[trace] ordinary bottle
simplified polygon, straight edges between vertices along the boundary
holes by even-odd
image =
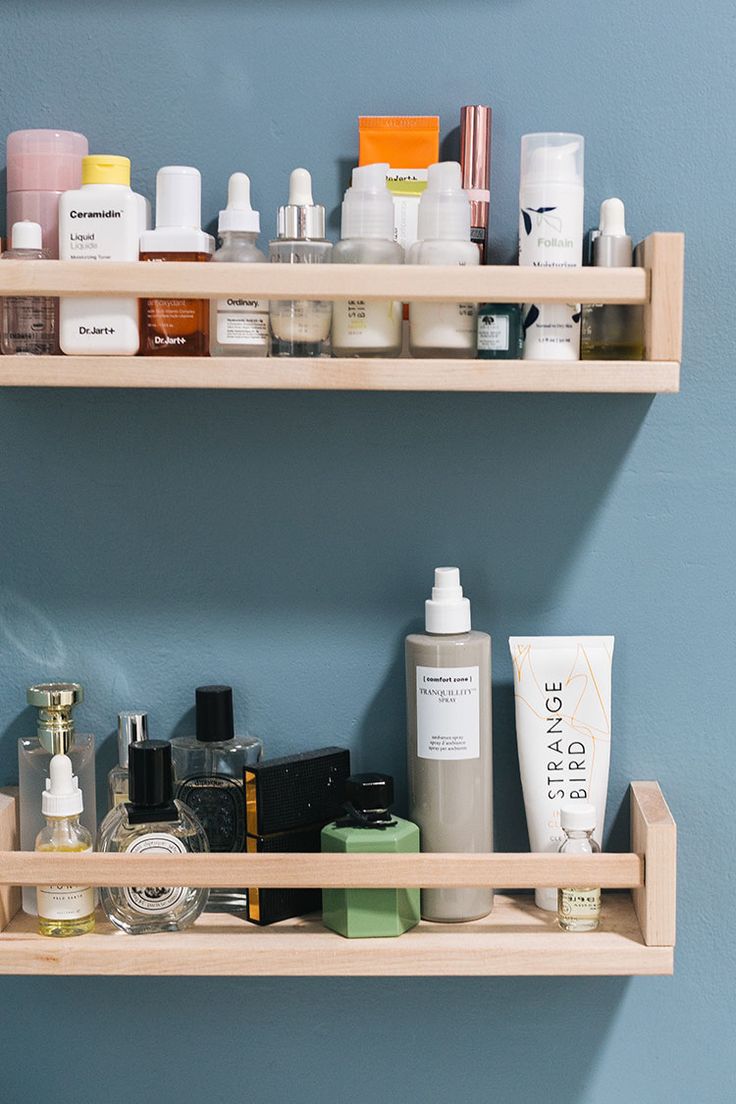
[[[429,166],[427,186],[420,199],[418,222],[418,240],[409,250],[407,264],[476,266],[480,264],[480,253],[477,244],[471,240],[471,209],[468,197],[462,186],[461,165],[456,162],[442,162]],[[410,350],[413,356],[453,358],[476,356],[476,305],[472,303],[415,302],[409,305]]]
[[[153,262],[208,262],[214,250],[214,238],[201,229],[201,175],[197,169],[189,166],[165,166],[158,170],[156,184],[156,228],[143,233],[140,242],[140,260]],[[142,299],[141,304],[141,352],[146,355],[177,356],[205,356],[209,354],[209,304],[207,300],[189,299]]]
[[[142,741],[131,744],[129,751],[130,800],[118,805],[109,812],[101,825],[98,840],[98,851],[156,855],[207,852],[209,848],[205,831],[197,817],[183,802],[174,799],[171,754],[171,744],[160,741]],[[206,905],[208,893],[206,889],[190,887],[105,887],[100,890],[101,905],[111,923],[128,934],[140,934],[184,929],[195,921]]]
[[[420,834],[417,825],[390,814],[394,791],[392,777],[384,774],[360,774],[349,777],[346,782],[345,815],[323,828],[321,835],[322,853],[418,853],[420,849]],[[346,937],[371,937],[398,936],[416,925],[420,918],[420,894],[418,889],[327,889],[322,891],[322,912],[324,925]]]
[[[271,262],[293,264],[329,263],[333,250],[332,243],[325,239],[325,207],[313,201],[311,175],[305,168],[298,168],[291,171],[288,203],[278,208],[277,223],[277,237],[268,244]],[[270,317],[272,336],[272,356],[319,356],[326,352],[332,315],[332,304],[328,301],[297,301],[274,299],[270,301]]]
[[[583,237],[583,165],[584,139],[581,135],[564,133],[525,134],[521,141],[519,264],[540,267],[579,267],[582,263]],[[578,360],[580,351],[580,304],[528,304],[524,304],[524,359]]]
[[[406,638],[406,673],[410,818],[420,827],[422,852],[488,853],[492,851],[492,732],[491,709],[491,639],[488,634],[471,630],[470,602],[463,594],[458,567],[436,568],[432,596],[425,604],[426,633],[413,633]],[[493,891],[489,887],[422,890],[422,917],[435,921],[458,922],[480,918],[492,911]]]
[[[72,709],[84,698],[82,686],[75,683],[46,683],[31,686],[27,692],[27,702],[38,709],[37,735],[29,737],[21,737],[18,742],[20,826],[20,848],[25,851],[34,851],[37,835],[44,825],[39,796],[44,790],[51,757],[58,754],[68,754],[82,791],[84,806],[80,821],[93,837],[96,830],[95,751],[94,735],[76,733]],[[30,915],[36,915],[36,892],[34,887],[24,887],[22,893],[23,910]]]
[[[49,297],[29,296],[13,297],[2,298],[2,319],[0,331],[0,344],[3,355],[53,355],[59,352],[58,333],[58,299]],[[41,227],[37,222],[21,221],[14,224],[11,231],[11,248],[2,254],[2,259],[33,260],[47,259],[49,255],[42,247],[42,236]]]
[[[140,236],[144,228],[147,208],[145,199],[130,189],[130,159],[115,155],[94,155],[82,159],[82,188],[64,193],[59,204],[59,255],[62,260],[107,262],[137,261]],[[139,347],[138,301],[134,298],[103,297],[61,298],[60,305],[60,342],[63,353],[77,355],[135,355]]]
[[[389,164],[380,163],[356,167],[352,173],[352,183],[345,193],[342,208],[341,241],[335,246],[332,259],[334,264],[402,264],[404,251],[394,240],[394,204],[385,182]],[[361,356],[390,357],[399,355],[402,342],[402,304],[398,301],[350,299],[333,303],[332,355],[346,357]]]
[[[478,308],[477,321],[477,356],[481,359],[521,359],[523,350],[522,310],[519,304],[505,303],[480,304]]]
[[[111,808],[129,799],[129,747],[131,743],[147,740],[148,734],[147,713],[140,711],[127,711],[118,713],[117,726],[118,758],[118,764],[111,769],[108,775],[108,783],[109,803]]]
[[[87,853],[92,851],[92,835],[80,822],[79,817],[83,810],[83,797],[69,757],[60,753],[52,757],[41,801],[41,811],[47,822],[36,837],[35,850],[41,852]],[[95,891],[91,886],[55,884],[37,887],[38,929],[41,935],[60,937],[81,935],[93,930],[95,926]]]
[[[195,690],[196,710],[196,735],[171,739],[177,797],[195,813],[204,827],[211,851],[242,853],[245,849],[245,820],[244,769],[261,760],[262,742],[253,736],[236,736],[234,729],[232,687],[223,685],[200,686]],[[211,890],[208,908],[212,911],[246,912],[247,894],[243,888],[217,888]]]
[[[82,180],[82,160],[88,153],[88,139],[80,133],[50,129],[33,129],[12,132],[7,139],[7,225],[12,226],[18,221],[29,220],[38,223],[42,229],[42,247],[50,258],[57,258],[59,244],[58,225],[59,201],[63,192],[80,188]]]
[[[599,925],[601,906],[601,892],[599,887],[558,888],[557,914],[560,927],[565,931],[578,932],[594,931]],[[559,849],[560,854],[594,854],[600,852],[600,847],[592,835],[596,828],[596,811],[592,804],[578,800],[564,802],[560,807],[560,823],[567,836]]]
[[[211,301],[210,313],[210,355],[215,356],[267,356],[269,347],[269,301],[242,294],[234,293],[225,298]],[[245,173],[237,172],[229,177],[227,207],[219,212],[218,235],[222,244],[212,257],[213,262],[261,263],[267,260],[256,244],[260,229],[259,212],[252,210],[250,195],[250,179]]]
[[[616,360],[643,359],[643,308],[639,305],[603,304],[584,305],[582,312],[581,353],[582,359],[611,359]],[[592,265],[600,267],[630,267],[633,263],[633,245],[631,237],[626,233],[624,203],[613,196],[601,203],[599,230],[592,242]]]

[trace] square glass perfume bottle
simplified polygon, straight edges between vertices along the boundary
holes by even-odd
[[[147,740],[148,736],[147,712],[137,711],[127,711],[118,713],[117,733],[118,747],[118,764],[109,771],[108,778],[109,803],[111,808],[129,799],[129,745],[134,742]]]
[[[177,797],[193,810],[203,824],[208,837],[210,850],[214,852],[243,852],[245,848],[245,804],[243,782],[245,768],[259,762],[262,752],[262,742],[253,736],[236,736],[234,730],[232,687],[213,685],[198,687],[195,692],[196,706],[196,736],[174,737],[172,744]],[[245,913],[247,906],[246,888],[218,888],[211,890],[208,910]]]

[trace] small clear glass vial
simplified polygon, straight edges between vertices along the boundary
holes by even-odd
[[[129,747],[130,800],[119,804],[108,813],[100,828],[97,849],[102,852],[125,852],[151,855],[209,851],[207,837],[199,820],[184,803],[173,798],[173,778],[170,743],[161,741],[139,741]],[[136,887],[105,887],[100,890],[100,901],[105,914],[113,925],[128,934],[142,934],[186,929],[195,921],[206,905],[208,894],[206,889],[191,887]]]
[[[601,907],[601,892],[599,887],[567,887],[558,889],[558,923],[563,930],[573,932],[584,932],[596,930],[599,926]],[[569,854],[591,854],[600,852],[600,846],[591,836],[596,827],[596,813],[593,804],[580,801],[567,801],[560,807],[560,824],[567,835],[558,852]]]
[[[108,785],[109,803],[111,808],[129,799],[129,745],[134,742],[144,741],[148,739],[147,713],[140,711],[127,711],[118,713],[117,729],[118,751],[118,764],[108,772]]]
[[[31,296],[9,296],[2,299],[0,330],[0,345],[3,355],[55,355],[59,353],[58,327],[58,298]],[[42,249],[42,228],[37,222],[19,221],[14,224],[11,231],[11,248],[2,253],[2,260],[42,260],[49,258],[49,253]]]
[[[80,824],[79,816],[83,808],[83,797],[69,757],[63,754],[52,756],[49,767],[50,775],[46,780],[41,802],[42,812],[47,822],[36,838],[35,851],[42,852],[88,853],[92,851],[93,840],[90,832]],[[53,884],[36,887],[39,933],[46,936],[65,937],[81,935],[93,930],[95,926],[95,890],[92,886]]]

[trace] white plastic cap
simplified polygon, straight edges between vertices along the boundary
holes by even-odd
[[[35,221],[17,221],[13,226],[11,232],[11,249],[23,249],[42,250],[42,230],[40,225]]]
[[[521,136],[521,186],[532,184],[562,184],[583,187],[584,171],[584,139],[581,135],[569,133],[537,133]]]
[[[259,212],[253,210],[251,206],[250,189],[250,179],[245,173],[237,172],[229,176],[227,206],[219,212],[218,227],[218,233],[233,231],[260,233],[260,221]]]
[[[597,820],[595,807],[590,803],[577,800],[563,802],[560,807],[560,823],[562,828],[566,830],[593,831],[596,827]]]
[[[201,219],[201,174],[196,168],[188,166],[166,166],[159,169],[156,179],[156,228],[175,228],[200,229]]]
[[[601,202],[599,227],[601,235],[619,237],[627,237],[625,225],[625,210],[623,202],[618,197],[611,197]]]
[[[345,193],[342,208],[342,218],[341,235],[342,239],[355,238],[368,238],[394,241],[394,209],[393,200],[386,183],[386,178],[389,167],[388,163],[374,163],[353,169],[351,185]]]
[[[78,784],[78,779],[73,774],[72,762],[69,757],[63,754],[52,756],[50,762],[49,771],[50,777],[46,779],[44,791],[42,795],[42,814],[46,817],[66,817],[78,815],[83,811],[83,796]]]
[[[431,164],[428,169],[427,186],[420,197],[418,219],[418,240],[437,240],[470,241],[471,219],[470,202],[467,194],[462,187],[462,171],[459,163],[450,161]]]
[[[435,569],[432,596],[425,603],[425,628],[428,633],[441,634],[452,634],[468,632],[471,628],[471,615],[469,599],[463,596],[463,591],[460,581],[460,572],[458,567],[440,567]]]

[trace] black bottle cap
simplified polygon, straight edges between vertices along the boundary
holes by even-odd
[[[173,801],[172,755],[170,742],[165,741],[144,740],[131,744],[129,750],[129,790],[130,804],[140,809],[171,805]]]
[[[345,799],[357,809],[363,811],[381,811],[389,809],[393,803],[394,797],[393,778],[388,775],[376,773],[350,775],[345,784]]]
[[[199,741],[212,742],[223,742],[233,739],[234,735],[233,706],[232,687],[223,685],[198,686],[195,691],[196,707],[196,736]]]

